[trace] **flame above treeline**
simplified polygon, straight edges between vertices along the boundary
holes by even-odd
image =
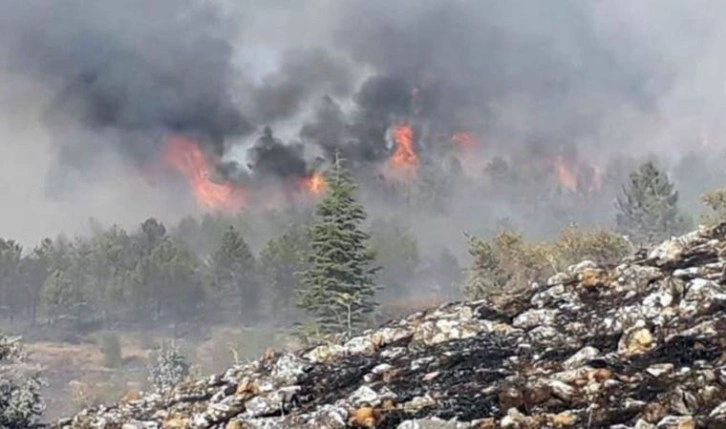
[[[244,206],[245,199],[245,188],[234,186],[230,183],[218,183],[213,180],[213,167],[194,139],[182,136],[173,136],[168,139],[164,148],[163,159],[167,166],[174,168],[186,177],[199,205],[207,209],[218,209],[237,210]]]
[[[202,150],[198,141],[190,136],[174,135],[167,139],[163,149],[162,158],[165,166],[172,169],[183,176],[187,181],[197,203],[201,208],[212,211],[236,211],[245,207],[248,199],[248,189],[242,184],[229,180],[221,180],[215,177],[215,165]],[[325,191],[326,185],[323,173],[314,171],[305,177],[299,178],[295,184],[297,189],[308,195],[320,195]]]
[[[167,138],[162,155],[165,166],[174,170],[185,178],[198,204],[202,209],[210,211],[237,211],[246,207],[249,201],[249,190],[246,184],[216,177],[215,173],[217,162],[204,153],[198,140],[184,135],[173,135]],[[387,171],[386,177],[396,180],[404,179],[409,182],[416,179],[421,158],[417,150],[415,129],[410,122],[396,122],[391,127],[391,133],[394,146],[384,166]],[[602,173],[600,169],[580,158],[568,159],[562,156],[556,156],[552,162],[552,170],[557,181],[562,188],[574,193],[594,193],[602,187]],[[311,171],[300,177],[295,177],[292,189],[306,198],[314,199],[325,192],[327,185],[322,171]],[[454,151],[462,156],[481,148],[477,138],[473,133],[466,131],[453,132],[449,139]],[[278,196],[267,195],[269,201],[278,200]]]

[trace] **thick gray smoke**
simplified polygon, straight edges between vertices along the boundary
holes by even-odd
[[[509,181],[496,190],[530,202],[525,210],[538,217],[541,189],[514,177],[512,172],[539,169],[538,160],[588,158],[604,169],[609,155],[641,155],[656,151],[667,159],[701,144],[717,145],[726,100],[722,82],[726,56],[721,49],[726,8],[715,0],[684,3],[675,0],[638,2],[561,0],[542,2],[371,0],[367,1],[293,0],[204,1],[200,0],[56,0],[7,0],[0,3],[0,124],[4,169],[3,183],[13,184],[0,197],[36,214],[35,221],[57,228],[65,222],[47,223],[50,213],[83,222],[88,214],[112,222],[191,211],[158,173],[159,155],[169,133],[196,137],[223,179],[247,174],[286,178],[306,176],[321,158],[340,152],[372,179],[370,192],[387,201],[375,171],[391,156],[390,126],[402,120],[415,126],[421,192],[442,186],[430,197],[432,212],[464,219],[464,224],[527,214],[509,203],[470,197],[480,190],[481,171],[497,171]],[[55,233],[28,228],[23,215],[3,215],[0,233],[13,236]],[[463,130],[476,134],[478,150],[464,155],[453,152],[450,136]],[[475,171],[468,180],[461,179],[461,168]]]

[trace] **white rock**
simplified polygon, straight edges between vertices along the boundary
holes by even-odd
[[[600,351],[594,347],[588,346],[583,348],[577,352],[569,358],[563,362],[563,367],[567,369],[575,369],[580,367],[584,365],[586,360],[590,360],[596,357],[600,354]]]

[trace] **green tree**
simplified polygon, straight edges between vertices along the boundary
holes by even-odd
[[[204,298],[203,282],[199,271],[200,267],[199,261],[191,251],[166,236],[153,250],[148,259],[145,278],[152,296],[154,305],[154,315],[156,319],[169,318],[174,322],[187,321],[194,317]]]
[[[308,266],[308,257],[310,250],[310,236],[309,231],[305,224],[299,223],[293,225],[280,236],[270,240],[260,253],[260,272],[261,280],[269,294],[269,301],[273,314],[283,321],[287,321],[293,306],[291,299],[299,288],[299,273],[304,272]]]
[[[83,320],[84,313],[88,306],[85,292],[81,283],[72,280],[72,273],[59,270],[55,270],[46,281],[43,287],[43,301],[46,312],[52,324],[56,324],[60,322],[65,322],[66,326],[73,328],[77,328]]]
[[[21,266],[22,248],[19,244],[12,240],[8,240],[0,239],[0,308],[3,314],[9,316],[11,323],[15,317],[19,316],[24,307],[23,296],[23,291],[19,284],[21,280]]]
[[[51,264],[51,258],[53,250],[53,242],[48,238],[44,238],[39,245],[34,248],[30,255],[23,258],[22,265],[22,269],[25,289],[28,296],[28,316],[33,325],[36,323],[39,309],[41,305],[42,293],[43,286],[50,274]]]
[[[222,306],[226,303],[237,301],[235,312],[241,316],[253,320],[257,316],[256,312],[259,302],[259,283],[255,258],[246,242],[239,232],[233,226],[229,226],[223,236],[219,247],[212,257],[211,262],[211,271],[213,288]]]
[[[84,256],[84,264],[87,282],[87,289],[93,296],[93,302],[97,304],[97,309],[106,322],[122,320],[127,311],[127,303],[130,297],[126,286],[129,274],[134,268],[140,255],[138,251],[133,247],[133,240],[123,229],[114,226],[106,230],[100,231],[88,241],[87,251]]]
[[[360,229],[360,225],[366,218],[364,207],[356,200],[354,195],[356,188],[343,165],[343,161],[336,155],[332,169],[326,173],[327,192],[318,205],[316,211],[316,221],[311,230],[311,243],[310,266],[302,275],[302,288],[298,305],[314,318],[314,328],[317,333],[325,334],[343,331],[350,335],[353,330],[366,324],[377,305],[374,299],[376,288],[374,280],[379,267],[374,266],[375,255],[368,245],[369,234]]]
[[[630,174],[629,181],[623,188],[621,194],[616,201],[617,214],[616,222],[619,232],[628,235],[631,240],[639,244],[651,244],[667,238],[671,235],[682,233],[689,227],[688,222],[678,207],[678,193],[665,172],[658,169],[653,162],[647,162],[642,164]]]

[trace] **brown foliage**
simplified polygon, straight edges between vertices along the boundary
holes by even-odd
[[[527,242],[521,234],[508,230],[501,231],[492,239],[487,241],[474,237],[470,237],[470,253],[473,259],[463,291],[466,298],[474,300],[489,297],[505,291],[523,290],[533,283],[545,281],[548,277],[582,260],[590,260],[599,264],[608,264],[616,262],[626,255],[629,249],[627,241],[618,235],[603,229],[584,230],[574,225],[570,225],[562,231],[555,242]]]
[[[707,225],[714,225],[720,222],[726,221],[726,189],[719,189],[706,193],[701,196],[701,201],[709,209],[701,215],[701,222]]]

